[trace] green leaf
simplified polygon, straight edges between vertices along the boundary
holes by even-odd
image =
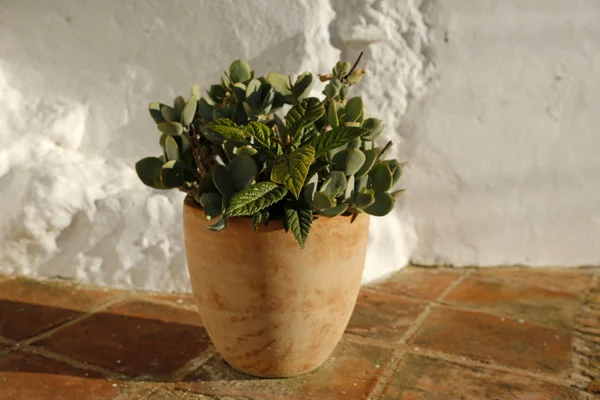
[[[163,163],[159,158],[155,157],[146,157],[135,164],[136,171],[139,178],[144,184],[152,188],[156,188],[156,182],[160,180],[160,174]]]
[[[251,79],[251,71],[249,65],[244,61],[240,60],[236,60],[229,66],[229,77],[233,83],[240,82],[245,82]]]
[[[195,98],[197,100],[195,101],[200,101],[201,97],[201,92],[198,84],[196,83],[194,83],[191,88],[191,96]]]
[[[159,103],[155,102],[149,104],[149,111],[154,121],[158,124],[164,122],[166,122],[165,118],[162,116],[161,109],[164,105],[164,104]]]
[[[177,143],[173,136],[167,136],[165,140],[165,150],[167,157],[169,161],[174,160],[178,160],[180,157],[180,151]]]
[[[401,177],[404,164],[399,162],[396,160],[384,160],[383,163],[386,163],[390,169],[392,173],[393,178],[391,187],[395,186],[399,181]]]
[[[224,214],[225,217],[244,216],[250,216],[261,210],[266,208],[279,201],[287,194],[287,189],[284,187],[272,182],[258,182],[242,190],[232,198]]]
[[[382,162],[374,166],[369,174],[369,179],[370,187],[377,191],[385,191],[389,190],[392,186],[393,180],[393,176],[391,170],[387,164]]]
[[[159,123],[157,126],[160,131],[168,135],[181,135],[183,132],[183,127],[180,123],[176,122],[162,122],[164,123]]]
[[[184,169],[180,161],[173,160],[167,162],[162,166],[160,174],[160,185],[164,188],[173,188],[178,187],[182,185],[184,181]]]
[[[218,232],[222,230],[226,227],[226,219],[222,217],[218,219],[217,220],[217,221],[211,225],[207,226],[207,229],[216,232]]]
[[[368,214],[376,216],[382,216],[386,215],[391,212],[394,207],[395,203],[395,199],[388,193],[383,191],[374,191],[374,197],[375,199],[373,203],[363,209]]]
[[[313,218],[313,214],[311,209],[306,209],[302,208],[298,209],[290,207],[286,203],[285,208],[285,213],[284,222],[286,229],[286,231],[291,230],[294,236],[303,249],[310,230]]]
[[[339,152],[332,157],[332,161],[334,170],[343,171],[345,175],[349,176],[354,174],[361,168],[365,161],[366,157],[364,153],[358,149],[354,148],[349,148]]]
[[[315,209],[319,210],[328,209],[334,206],[334,204],[332,200],[325,194],[321,192],[315,192],[314,194],[313,201],[313,205]]]
[[[306,99],[292,107],[286,115],[285,119],[288,130],[288,135],[293,137],[295,133],[304,127],[319,119],[325,112],[324,104],[317,98],[312,97]]]
[[[293,96],[299,101],[305,98],[309,94],[313,84],[313,75],[309,72],[305,72],[299,76],[293,86],[292,91]]]
[[[212,176],[212,174],[210,171],[203,175],[202,180],[201,180],[199,189],[201,193],[213,192],[218,190],[214,184]]]
[[[200,114],[205,120],[210,121],[214,118],[213,117],[214,105],[209,104],[207,100],[205,98],[201,98],[198,103],[197,106],[198,110]]]
[[[349,99],[345,106],[346,121],[351,122],[359,121],[363,113],[363,105],[361,97],[354,97]]]
[[[276,91],[285,96],[291,95],[292,91],[289,78],[284,75],[276,73],[269,73],[266,79],[272,86]]]
[[[316,154],[315,159],[325,154],[329,151],[345,145],[368,132],[368,130],[364,128],[347,126],[340,126],[322,134],[322,135],[315,137],[310,143],[315,149]]]
[[[349,205],[346,203],[343,203],[331,208],[319,211],[319,214],[324,216],[327,217],[334,217],[338,216],[342,214],[347,210]]]
[[[252,184],[258,175],[259,171],[256,162],[249,156],[245,155],[241,155],[234,158],[230,163],[228,167],[234,186],[238,191]]]
[[[259,109],[262,102],[261,89],[261,82],[257,79],[252,79],[248,84],[245,92],[245,96],[246,100],[252,109]]]
[[[212,175],[214,184],[223,197],[228,199],[232,196],[235,191],[235,187],[234,187],[230,172],[224,165],[216,164],[212,172]]]
[[[307,182],[303,189],[303,196],[307,203],[312,204],[315,192],[317,191],[318,179],[318,175],[314,174]]]
[[[174,103],[173,108],[174,109],[177,116],[176,120],[177,120],[181,119],[179,118],[185,106],[185,100],[182,96],[178,96],[174,99]]]
[[[206,128],[212,131],[221,135],[227,139],[242,142],[246,141],[247,134],[245,130],[234,122],[229,119],[225,118],[219,118],[209,122],[206,126]]]
[[[382,134],[384,127],[380,119],[373,118],[369,118],[364,120],[361,127],[369,129],[369,133],[365,135],[364,139],[367,140],[372,141],[378,138]]]
[[[290,154],[280,155],[275,161],[271,174],[271,181],[285,185],[296,199],[298,199],[302,188],[306,179],[310,166],[314,160],[315,150],[310,146],[305,146],[296,150]]]
[[[244,127],[247,134],[251,135],[255,140],[255,142],[261,146],[265,150],[269,156],[274,157],[281,152],[281,148],[279,144],[272,142],[270,138],[273,134],[272,130],[267,126],[261,123],[256,122],[252,121],[248,125]]]
[[[346,177],[343,172],[339,171],[332,171],[329,177],[323,184],[320,189],[320,191],[326,194],[329,198],[334,198],[340,193],[344,192],[346,188],[347,182]]]
[[[390,193],[390,194],[393,198],[397,198],[401,195],[406,191],[406,189],[402,189]]]
[[[260,211],[252,216],[252,224],[255,231],[258,231],[259,229],[259,225],[262,219],[262,214]]]
[[[359,170],[355,173],[356,178],[360,178],[364,176],[370,171],[374,164],[377,156],[378,154],[378,150],[376,149],[372,149],[364,151],[365,159],[364,163],[363,164]]]
[[[337,109],[335,101],[331,101],[329,105],[328,112],[328,121],[332,128],[337,128],[339,125],[339,121],[337,113]]]
[[[194,118],[196,111],[197,105],[197,101],[195,97],[191,96],[182,111],[181,116],[181,124],[184,126],[191,124]]]
[[[364,193],[362,193],[358,195],[356,200],[356,204],[359,208],[363,208],[367,207],[375,202],[374,192],[371,190]]]
[[[208,220],[210,220],[220,215],[222,210],[222,196],[217,193],[212,192],[210,193],[205,193],[200,196],[199,201],[204,210],[205,215]]]

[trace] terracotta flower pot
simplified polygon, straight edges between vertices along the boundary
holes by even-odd
[[[318,218],[312,225],[310,235],[302,251],[291,232],[285,233],[282,221],[271,220],[266,228],[261,225],[259,232],[254,232],[250,218],[231,218],[222,232],[213,232],[206,229],[208,223],[201,209],[188,199],[184,206],[184,229],[187,258],[192,287],[204,326],[218,351],[229,364],[242,372],[261,377],[290,377],[306,373],[320,366],[330,355],[340,340],[352,313],[358,294],[364,265],[368,233],[369,217],[362,213],[351,225],[350,217]]]

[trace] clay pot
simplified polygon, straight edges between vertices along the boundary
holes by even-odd
[[[352,313],[358,294],[364,265],[368,233],[369,217],[363,213],[351,224],[350,217],[319,218],[313,222],[309,237],[302,251],[291,232],[285,233],[282,221],[272,219],[266,228],[262,224],[258,233],[254,231],[250,218],[230,218],[224,231],[214,232],[205,229],[210,222],[205,219],[203,212],[192,200],[187,199],[184,206],[184,230],[188,266],[193,290],[203,323],[217,350],[231,366],[245,373],[261,377],[290,377],[306,373],[320,366],[330,355],[340,340]]]

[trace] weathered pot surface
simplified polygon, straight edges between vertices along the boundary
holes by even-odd
[[[314,221],[305,248],[301,249],[290,232],[286,233],[281,220],[271,220],[266,228],[261,225],[259,232],[255,232],[249,218],[231,218],[222,232],[211,232],[205,227],[212,222],[206,220],[202,210],[190,199],[186,199],[184,210],[184,228],[187,258],[192,287],[204,325],[216,348],[229,364],[242,372],[261,377],[288,377],[303,374],[320,366],[330,355],[341,338],[349,320],[357,298],[363,270],[368,236],[369,216],[361,213],[351,225],[350,217],[320,218]]]

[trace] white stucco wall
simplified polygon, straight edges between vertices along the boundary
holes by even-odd
[[[575,266],[600,262],[600,161],[596,154],[600,148],[600,5],[599,1],[535,0],[508,1],[480,0],[322,0],[186,1],[0,0],[0,268],[3,272],[61,277],[108,285],[172,291],[189,290],[181,231],[181,193],[153,191],[139,183],[132,166],[136,159],[158,151],[157,133],[145,107],[150,100],[166,100],[187,92],[192,81],[208,86],[234,58],[246,58],[260,74],[273,70],[291,74],[326,71],[340,57],[352,59],[363,49],[368,75],[360,89],[372,113],[387,122],[386,138],[393,139],[396,156],[411,160],[403,181],[410,190],[390,217],[374,219],[365,278],[372,279],[404,266],[410,259],[423,264],[482,265],[514,264]]]

